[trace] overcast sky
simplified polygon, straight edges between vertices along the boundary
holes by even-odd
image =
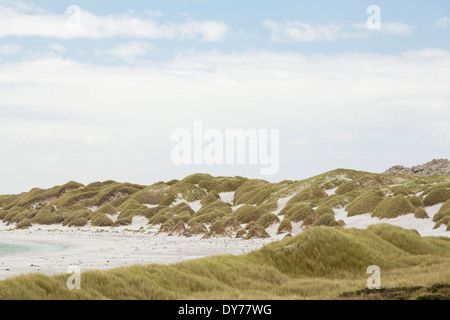
[[[34,187],[48,187],[74,180],[85,183],[110,179],[145,184],[182,177],[195,172],[206,172],[216,175],[238,175],[275,181],[302,179],[337,168],[344,168],[380,172],[395,164],[414,165],[436,158],[450,158],[450,1],[264,1],[115,1],[18,1],[0,0],[0,193],[18,193]],[[193,130],[194,121],[203,121],[203,128],[232,129],[280,129],[280,167],[277,175],[261,177],[258,165],[175,165],[171,160],[171,134],[178,128]],[[365,22],[372,15],[366,11],[371,4],[380,7],[381,29],[370,30]]]

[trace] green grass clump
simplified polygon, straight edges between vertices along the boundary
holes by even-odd
[[[221,218],[232,212],[231,205],[225,202],[218,200],[205,206],[198,210],[192,217],[188,222],[190,226],[197,222],[200,223],[209,223],[213,221],[218,218]]]
[[[236,176],[238,177],[219,177],[215,178],[206,185],[205,181],[201,181],[199,184],[199,188],[200,187],[206,188],[208,192],[215,191],[219,193],[224,192],[229,192],[236,191],[242,184],[248,180],[247,178],[240,177]]]
[[[257,221],[255,222],[259,225],[265,228],[266,228],[275,223],[279,223],[280,221],[280,219],[275,214],[268,212],[270,213],[266,213],[259,217]]]
[[[439,203],[443,203],[449,200],[450,200],[450,189],[440,188],[438,188],[433,190],[424,198],[423,202],[425,206],[431,206]]]
[[[34,188],[20,198],[16,206],[23,207],[27,207],[34,204],[41,202],[52,202],[67,192],[78,189],[83,187],[83,185],[73,181],[61,186],[57,186],[47,189]]]
[[[327,205],[323,205],[323,206],[318,207],[315,211],[317,215],[321,216],[325,214],[333,214],[334,216],[334,211],[332,207]]]
[[[32,221],[32,223],[45,225],[58,224],[63,222],[64,220],[63,216],[59,214],[55,213],[55,209],[51,206],[47,206],[47,207],[42,208],[34,217],[31,221]]]
[[[429,217],[425,209],[421,207],[418,207],[415,212],[414,214],[415,218],[422,219],[424,219],[429,218]]]
[[[123,218],[118,217],[118,218],[113,224],[113,226],[121,226],[130,225],[132,222],[133,216],[127,216],[125,217],[121,217]]]
[[[397,186],[392,188],[393,195],[395,196],[399,195],[408,196],[415,193],[411,190],[411,189],[405,186]]]
[[[424,207],[424,203],[423,203],[422,199],[416,196],[410,196],[406,198],[413,206],[417,208],[422,207]]]
[[[159,185],[147,187],[139,191],[132,196],[132,198],[141,204],[145,204],[156,205],[160,203],[168,194],[170,187],[165,184],[159,184]]]
[[[107,214],[109,214],[113,215],[117,213],[117,208],[114,207],[109,203],[105,205],[97,210],[96,212]]]
[[[87,225],[88,221],[89,220],[85,217],[80,217],[72,221],[67,225],[70,227],[83,227],[83,226]]]
[[[387,198],[382,201],[373,211],[372,215],[381,218],[394,218],[404,214],[413,213],[417,210],[404,196],[394,196],[396,197]]]
[[[27,218],[26,218],[22,220],[16,225],[16,229],[24,229],[28,228],[32,226],[31,220]]]
[[[193,174],[189,176],[188,176],[181,180],[182,183],[197,184],[201,181],[211,181],[215,178],[209,174],[199,173],[196,174]]]
[[[270,236],[265,230],[265,228],[257,224],[255,224],[248,232],[244,239],[249,240],[247,239],[262,238],[270,238]]]
[[[190,183],[186,183],[182,181],[176,184],[171,188],[171,192],[181,196],[181,198],[189,202],[200,200],[207,194],[205,190],[196,186],[196,185]]]
[[[442,224],[446,226],[447,226],[447,225],[450,221],[450,215],[447,215],[438,220],[433,228],[434,229],[435,229],[439,228]]]
[[[166,206],[159,206],[158,204],[158,206],[147,208],[140,212],[140,215],[145,217],[148,219],[150,219],[163,209],[168,207]]]
[[[261,204],[269,197],[273,190],[272,188],[272,184],[266,181],[262,180],[248,180],[241,185],[235,192],[234,197],[234,205],[245,204],[257,204],[255,205]]]
[[[450,212],[450,200],[447,201],[443,204],[438,212]]]
[[[244,205],[234,211],[234,215],[239,222],[242,223],[256,222],[259,218],[263,216],[263,215],[270,214],[270,212],[257,206],[248,205]]]
[[[131,198],[130,196],[125,196],[118,198],[108,203],[115,208],[119,208],[122,204]]]
[[[218,200],[220,200],[220,196],[218,192],[214,190],[210,192],[200,201],[201,206],[205,206],[206,205],[214,202]]]
[[[315,211],[309,206],[305,204],[301,203],[297,203],[292,205],[288,205],[280,211],[280,215],[284,215],[284,217],[289,219],[292,222],[298,222],[305,219],[309,216],[315,214]]]
[[[61,209],[57,211],[64,217],[64,221],[61,223],[65,226],[74,226],[78,227],[86,225],[88,221],[89,216],[92,214],[92,211],[84,207],[78,206],[73,207]]]
[[[169,206],[176,200],[177,196],[177,194],[175,193],[170,193],[163,197],[159,203],[160,206]]]
[[[278,228],[277,233],[278,234],[280,234],[284,232],[292,232],[292,225],[289,219],[284,218],[281,222]]]
[[[104,227],[108,226],[112,226],[114,223],[110,218],[105,215],[107,214],[101,213],[95,213],[95,216],[92,218],[91,223],[92,226]]]
[[[346,207],[346,211],[348,212],[348,216],[351,216],[373,212],[376,207],[383,201],[383,197],[377,192],[371,192],[362,194],[358,197]]]
[[[343,208],[353,201],[360,195],[360,191],[354,191],[348,193],[344,195],[333,195],[326,198],[321,202],[321,205],[333,207],[331,208]]]
[[[437,213],[433,216],[433,221],[436,222],[445,217],[449,215],[450,215],[450,211],[446,212],[448,211],[441,211]]]
[[[271,212],[276,210],[278,207],[278,201],[272,201],[270,202],[269,202],[259,205],[260,208],[267,210]]]
[[[16,204],[17,204],[18,200],[21,197],[18,195],[0,195],[0,208],[7,209],[5,208],[9,209],[12,206]]]
[[[338,226],[339,224],[335,219],[334,214],[328,213],[327,213],[318,217],[318,219],[314,222],[313,226],[315,227],[320,226]]]
[[[194,212],[190,206],[186,203],[182,202],[172,207],[165,207],[161,209],[149,219],[149,224],[153,224],[154,225],[163,223],[172,218],[176,217],[181,214],[185,217],[187,216],[186,214],[187,212],[189,219],[194,213]],[[182,221],[186,222],[184,217]],[[176,219],[179,220],[181,219]]]
[[[321,188],[320,188],[312,186],[307,188],[306,188],[293,197],[289,200],[288,204],[296,203],[309,200],[322,199],[328,197],[327,193]]]

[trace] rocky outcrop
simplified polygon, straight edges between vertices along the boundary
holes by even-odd
[[[403,174],[409,174],[421,176],[438,175],[450,175],[450,161],[447,159],[435,159],[423,165],[414,166],[410,168],[399,165],[394,166],[387,170],[383,174],[391,176],[395,176]]]

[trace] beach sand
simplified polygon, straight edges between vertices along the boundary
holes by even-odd
[[[42,226],[37,225],[25,230],[17,230],[0,222],[0,241],[13,241],[18,244],[32,245],[35,249],[25,255],[0,257],[0,280],[22,274],[39,272],[50,275],[67,272],[67,268],[71,265],[76,265],[83,271],[91,269],[106,269],[137,264],[149,264],[153,263],[168,264],[212,255],[229,254],[239,255],[260,248],[265,244],[282,237],[281,235],[275,238],[246,240],[227,237],[205,239],[201,239],[202,235],[190,237],[178,236],[169,236],[165,234],[157,234],[158,228],[147,226],[147,219],[133,219],[133,225],[122,227],[88,227],[78,228],[64,227],[60,225]]]

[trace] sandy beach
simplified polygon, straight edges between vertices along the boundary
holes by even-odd
[[[136,264],[149,264],[153,263],[168,264],[179,262],[185,260],[220,254],[242,254],[258,248],[271,241],[278,239],[284,235],[265,239],[258,239],[244,240],[227,237],[219,238],[201,239],[202,235],[190,237],[178,236],[169,236],[165,234],[156,234],[159,228],[146,226],[146,220],[138,219],[134,220],[132,225],[124,227],[94,227],[72,228],[55,225],[49,226],[34,226],[25,230],[17,230],[12,227],[0,222],[0,242],[5,242],[30,245],[34,249],[25,254],[0,257],[0,279],[5,279],[17,275],[37,272],[51,275],[66,272],[69,265],[78,265],[82,271],[92,269],[105,269]]]

